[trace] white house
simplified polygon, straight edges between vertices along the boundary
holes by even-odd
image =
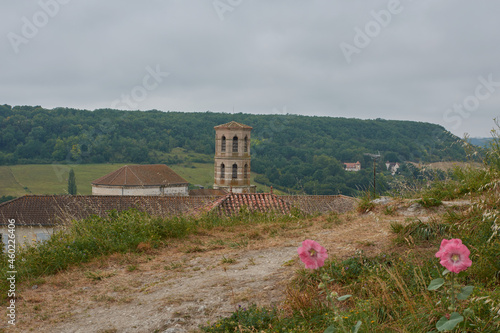
[[[361,169],[361,164],[358,160],[356,163],[343,163],[346,171],[360,171]]]
[[[153,165],[127,165],[92,182],[92,195],[121,195],[144,196],[188,196],[188,182],[167,166],[162,164],[157,164]]]
[[[388,171],[390,171],[393,176],[397,171],[399,169],[400,165],[398,162],[391,162],[387,161],[385,164]]]

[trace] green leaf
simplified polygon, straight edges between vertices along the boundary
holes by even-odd
[[[444,276],[451,272],[452,271],[450,271],[447,269],[445,269],[442,274]]]
[[[356,325],[352,328],[351,332],[353,333],[357,333],[358,332],[360,327],[361,327],[362,323],[361,321],[357,321]]]
[[[332,325],[328,327],[324,332],[325,333],[334,333],[334,325]]]
[[[343,301],[353,296],[349,294],[346,295],[344,295],[337,298],[338,301]]]
[[[460,293],[457,295],[457,299],[459,300],[463,300],[467,299],[467,298],[472,292],[474,288],[474,286],[466,286],[462,288]]]
[[[439,278],[432,280],[429,286],[428,285],[428,290],[436,290],[441,287],[444,283],[445,282],[443,278]]]
[[[454,312],[450,315],[450,317],[449,321],[446,317],[439,318],[441,319],[436,323],[436,327],[440,332],[446,330],[453,330],[457,324],[463,321],[464,317],[459,314],[460,313]]]

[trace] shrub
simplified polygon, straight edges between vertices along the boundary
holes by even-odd
[[[420,203],[423,207],[427,208],[436,207],[441,205],[442,203],[442,201],[438,199],[430,197],[424,197],[416,202]]]
[[[399,234],[395,240],[397,244],[418,242],[434,240],[439,236],[444,237],[447,233],[450,228],[450,226],[446,224],[433,221],[426,223],[419,220],[411,222],[405,226],[397,223],[391,224],[391,228],[392,232]]]

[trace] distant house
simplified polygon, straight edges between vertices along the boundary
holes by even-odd
[[[399,169],[400,165],[398,162],[391,162],[387,161],[385,164],[388,171],[390,171],[393,176],[397,171]]]
[[[346,171],[360,171],[361,169],[361,164],[358,160],[356,163],[343,163]]]
[[[162,164],[157,164],[153,165],[127,165],[92,182],[92,195],[130,195],[135,196],[139,195],[148,196],[188,196],[188,182],[167,166]]]

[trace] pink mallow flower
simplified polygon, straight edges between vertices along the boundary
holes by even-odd
[[[471,266],[472,262],[469,258],[470,252],[468,248],[464,245],[460,239],[453,239],[449,240],[443,239],[439,251],[435,255],[436,257],[441,259],[440,264],[450,271],[456,273],[458,273],[466,269]]]
[[[305,265],[306,268],[312,269],[316,269],[323,266],[325,261],[328,256],[326,249],[316,242],[312,240],[306,240],[302,242],[302,246],[297,249],[298,253],[301,260]]]

